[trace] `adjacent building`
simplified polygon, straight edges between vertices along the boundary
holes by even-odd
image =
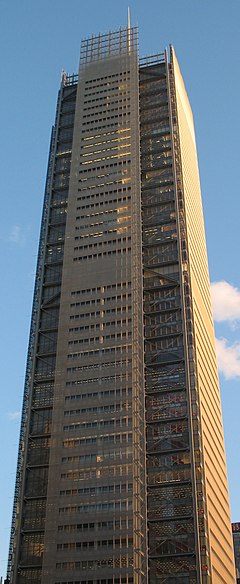
[[[138,59],[138,30],[129,26],[116,32],[92,37],[82,42],[79,75],[62,76],[50,149],[30,334],[8,570],[9,583],[17,584],[230,584],[235,582],[235,576],[221,411],[205,239],[194,130],[192,114],[174,50]]]
[[[233,536],[234,552],[236,569],[237,583],[238,584],[240,584],[240,523],[232,523],[232,532]]]

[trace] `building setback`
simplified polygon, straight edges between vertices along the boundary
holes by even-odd
[[[28,356],[7,580],[14,584],[232,584],[235,577],[221,411],[204,228],[192,113],[173,48],[168,52],[138,59],[138,28],[128,28],[82,41],[79,76],[63,74],[51,142],[42,223]]]

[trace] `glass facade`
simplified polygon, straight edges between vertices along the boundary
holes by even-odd
[[[174,156],[171,129],[171,115],[168,91],[168,66],[163,55],[163,63],[147,66],[142,66],[140,70],[140,104],[143,244],[145,341],[146,415],[147,443],[146,452],[147,462],[149,573],[149,582],[161,582],[178,572],[178,582],[197,582],[198,543],[194,519],[195,482],[193,481],[191,449],[188,384],[185,360],[184,331],[184,314],[182,306],[181,270],[174,171]]]

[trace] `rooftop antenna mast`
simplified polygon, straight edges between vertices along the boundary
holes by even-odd
[[[130,31],[131,27],[130,18],[130,6],[128,6],[128,16],[127,33],[128,48],[128,52],[130,55],[131,49],[131,42]]]

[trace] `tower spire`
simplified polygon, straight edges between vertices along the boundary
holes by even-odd
[[[131,42],[130,31],[131,27],[130,18],[130,6],[128,6],[128,16],[127,31],[128,47],[128,53],[130,53],[131,49]]]
[[[131,27],[130,18],[130,6],[128,6],[128,24],[127,27],[129,31]]]

